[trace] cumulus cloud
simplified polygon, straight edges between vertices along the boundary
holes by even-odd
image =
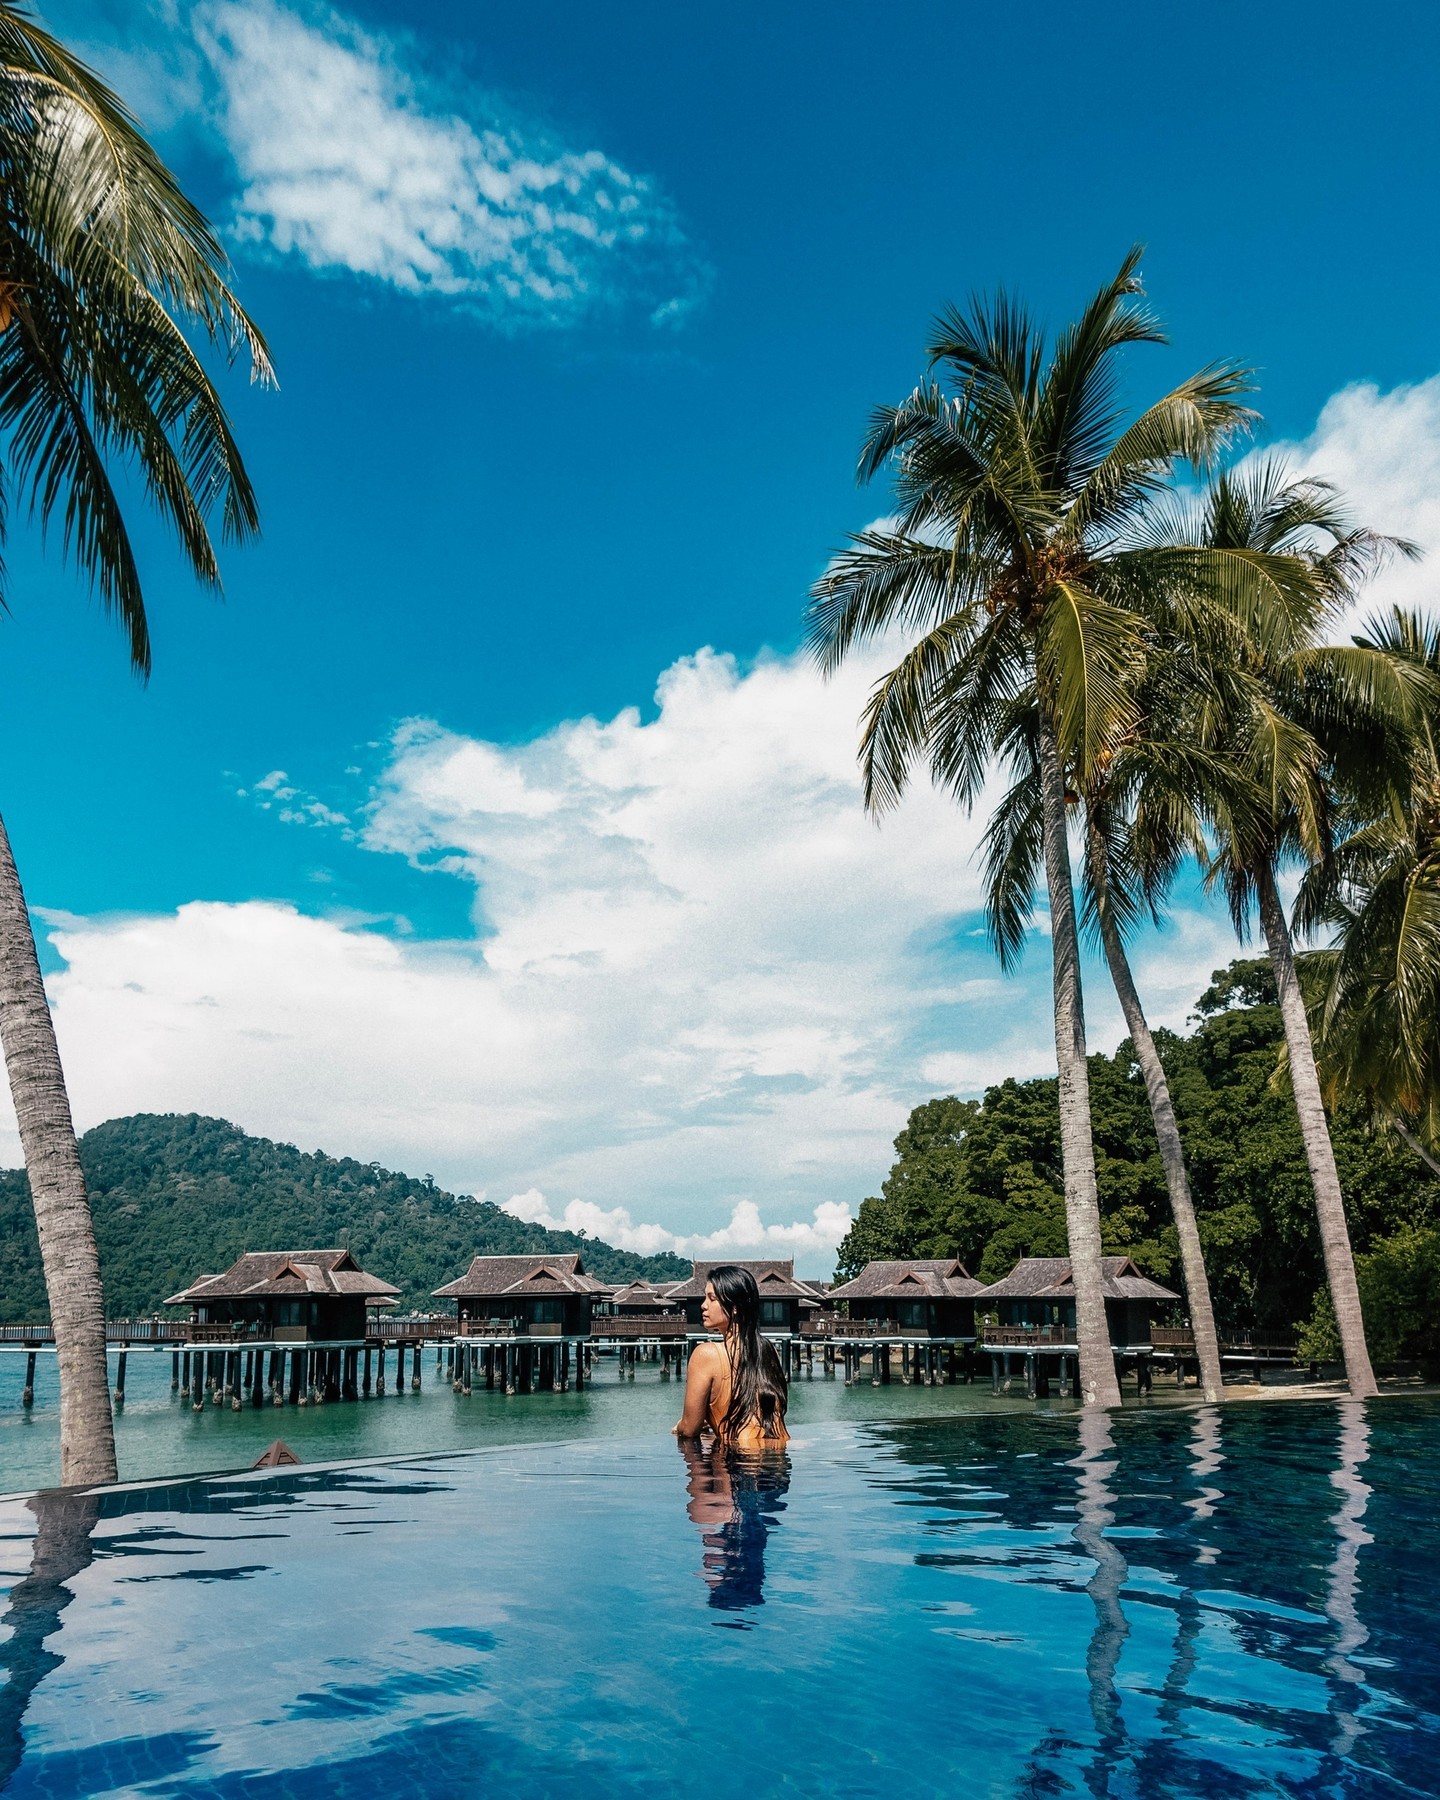
[[[1440,377],[1383,391],[1372,383],[1355,383],[1339,391],[1324,405],[1314,431],[1302,441],[1277,445],[1275,450],[1299,470],[1333,480],[1347,497],[1356,522],[1417,544],[1425,554],[1421,564],[1397,560],[1378,577],[1344,625],[1347,631],[1381,606],[1433,604],[1437,590],[1435,563],[1440,551]]]
[[[505,1202],[504,1209],[520,1219],[552,1229],[560,1229],[599,1238],[619,1248],[650,1255],[665,1251],[692,1257],[767,1255],[789,1257],[827,1267],[852,1222],[851,1210],[841,1202],[822,1202],[814,1208],[811,1219],[790,1224],[765,1224],[755,1203],[743,1200],[734,1207],[728,1224],[711,1233],[676,1233],[656,1224],[635,1224],[629,1211],[621,1206],[607,1209],[577,1198],[556,1215],[544,1195],[534,1188]]]
[[[444,296],[486,313],[499,323],[561,323],[626,300],[643,304],[656,324],[676,324],[701,296],[707,276],[668,200],[648,181],[596,148],[566,143],[493,97],[445,87],[426,73],[413,43],[361,29],[335,10],[286,6],[277,0],[205,0],[188,15],[214,119],[241,183],[233,223],[238,238],[321,271],[347,271],[411,293]]]
[[[50,988],[81,1124],[139,1108],[215,1111],[265,1133],[434,1173],[451,1188],[517,1194],[511,1208],[634,1248],[698,1254],[794,1254],[811,1273],[826,1273],[855,1203],[878,1186],[907,1110],[932,1093],[1051,1067],[1047,963],[1042,942],[1020,980],[1000,979],[977,927],[980,890],[970,855],[978,827],[923,784],[881,829],[864,818],[854,763],[855,723],[875,667],[858,664],[827,685],[801,657],[767,657],[749,669],[705,650],[664,672],[653,717],[569,720],[519,745],[489,743],[417,721],[400,729],[367,805],[349,809],[370,849],[471,885],[474,934],[457,943],[423,943],[366,920],[309,917],[290,905],[194,902],[165,917],[54,921],[51,937],[66,965]],[[1166,979],[1189,1001],[1221,954],[1176,930]],[[304,790],[278,767],[253,784],[262,797],[293,810]],[[1097,1043],[1124,1035],[1096,980]],[[575,1195],[558,1211],[543,1196]]]
[[[591,1232],[728,1249],[790,1247],[822,1273],[849,1206],[878,1183],[907,1109],[928,1093],[925,1062],[948,1044],[972,1045],[978,1081],[1007,1072],[1005,1056],[982,1068],[985,1045],[1047,1038],[1043,984],[999,985],[975,925],[974,827],[925,786],[880,830],[862,815],[854,763],[855,725],[873,669],[858,666],[827,686],[802,658],[765,658],[749,670],[708,650],[680,661],[660,679],[655,716],[570,720],[520,745],[491,744],[420,722],[401,729],[367,808],[349,808],[370,848],[472,885],[474,935],[445,945],[273,903],[189,903],[170,916],[56,921],[50,935],[65,965],[50,987],[81,1124],[137,1108],[215,1111],[270,1134],[424,1170],[464,1191],[582,1195]],[[293,806],[304,789],[278,767],[254,784],[271,803]]]

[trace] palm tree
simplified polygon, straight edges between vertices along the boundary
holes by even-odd
[[[1398,1135],[1431,1170],[1440,1175],[1440,699],[1435,699],[1399,748],[1403,774],[1388,808],[1368,814],[1342,808],[1342,834],[1328,863],[1306,874],[1297,911],[1303,925],[1333,931],[1334,943],[1311,959],[1326,983],[1319,1015],[1318,1067],[1326,1100],[1355,1099]],[[1428,673],[1440,690],[1440,625],[1398,608],[1358,637],[1357,642]]]
[[[1277,873],[1286,859],[1328,867],[1332,851],[1334,794],[1346,795],[1360,812],[1375,816],[1391,804],[1396,788],[1395,750],[1423,718],[1427,680],[1423,672],[1368,645],[1326,646],[1318,637],[1385,555],[1413,547],[1347,525],[1332,488],[1318,481],[1290,481],[1279,464],[1263,461],[1250,471],[1222,476],[1207,496],[1205,536],[1214,546],[1295,556],[1309,565],[1315,578],[1310,619],[1297,612],[1267,637],[1253,636],[1210,716],[1194,723],[1196,739],[1214,744],[1225,771],[1203,800],[1214,842],[1208,858],[1209,877],[1223,885],[1238,932],[1244,934],[1252,908],[1258,911],[1277,985],[1293,1093],[1312,1181],[1325,1266],[1350,1389],[1362,1399],[1377,1392],[1366,1343],[1351,1244],[1289,923],[1278,890]]]
[[[1136,249],[1050,349],[1030,316],[1003,293],[940,317],[930,349],[932,377],[899,406],[877,411],[861,454],[861,481],[893,468],[898,514],[895,523],[858,534],[815,586],[809,616],[810,641],[827,673],[861,643],[898,630],[914,641],[899,663],[878,684],[865,711],[860,754],[867,807],[878,813],[898,802],[915,758],[927,756],[934,776],[971,805],[989,768],[1007,709],[1033,692],[1043,861],[1051,914],[1054,1015],[1067,1224],[1075,1289],[1082,1392],[1087,1404],[1116,1404],[1119,1395],[1104,1313],[1101,1249],[1077,933],[1066,819],[1066,775],[1084,780],[1133,715],[1135,685],[1145,663],[1148,618],[1170,615],[1186,588],[1202,580],[1244,608],[1265,555],[1216,556],[1195,543],[1158,543],[1144,529],[1152,504],[1178,461],[1202,469],[1253,416],[1239,403],[1249,377],[1231,363],[1205,368],[1127,423],[1116,398],[1116,354],[1129,345],[1164,341],[1156,320],[1139,303]]]
[[[1173,741],[1168,725],[1178,702],[1176,656],[1159,654],[1152,644],[1131,725],[1121,741],[1095,760],[1089,781],[1073,803],[1082,815],[1087,920],[1099,936],[1147,1093],[1175,1225],[1202,1389],[1207,1403],[1224,1397],[1217,1329],[1184,1152],[1167,1077],[1137,989],[1124,941],[1147,911],[1158,920],[1161,903],[1185,853],[1198,847],[1195,837],[1165,829],[1158,840],[1155,825],[1173,826],[1177,814],[1167,807],[1161,819],[1148,818],[1142,834],[1127,817],[1127,798],[1147,784],[1154,815],[1154,791],[1161,782],[1179,782],[1186,793],[1198,750]],[[1042,833],[1033,741],[1033,707],[1016,713],[1007,755],[1017,775],[986,829],[987,926],[1002,967],[1010,968],[1019,958],[1028,934]]]
[[[133,669],[148,674],[150,647],[140,578],[111,470],[120,462],[140,471],[151,501],[174,528],[188,563],[202,583],[219,585],[210,520],[218,512],[225,537],[240,540],[257,531],[256,503],[222,404],[184,325],[232,358],[243,353],[259,380],[272,378],[264,342],[227,285],[225,257],[215,237],[108,86],[8,0],[0,0],[0,430],[8,495],[25,495],[42,524],[58,521],[64,547],[125,631]],[[65,1087],[28,914],[8,838],[0,824],[0,1032],[32,1193],[58,1356],[61,1397],[61,1481],[66,1485],[113,1480],[116,1474],[98,1255]]]

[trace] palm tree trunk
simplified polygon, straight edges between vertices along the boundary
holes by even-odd
[[[1060,1128],[1068,1242],[1076,1305],[1076,1323],[1082,1397],[1086,1405],[1119,1406],[1120,1392],[1104,1307],[1101,1233],[1090,1105],[1078,943],[1068,842],[1064,782],[1054,724],[1042,704],[1038,736],[1047,883],[1051,915],[1054,1018],[1059,1091]]]
[[[0,819],[0,1034],[32,1195],[59,1366],[61,1482],[64,1486],[115,1481],[117,1473],[106,1354],[103,1293],[92,1219],[57,1046],[24,896],[4,825]]]
[[[1269,864],[1264,864],[1255,872],[1260,914],[1276,979],[1289,1056],[1292,1087],[1314,1191],[1325,1265],[1350,1391],[1358,1399],[1378,1393],[1368,1353],[1354,1263],[1341,1190],[1319,1084],[1308,1021],[1296,971],[1291,936]]]
[[[1214,1404],[1223,1398],[1223,1380],[1214,1315],[1181,1138],[1163,1065],[1148,1025],[1109,900],[1107,860],[1103,840],[1093,820],[1087,820],[1087,848],[1093,890],[1105,954],[1145,1084],[1161,1155],[1180,1248],[1181,1262],[1204,1398]]]
[[[1388,1114],[1388,1121],[1407,1146],[1434,1174],[1440,1175],[1440,1163],[1426,1148],[1422,1143],[1396,1115]]]

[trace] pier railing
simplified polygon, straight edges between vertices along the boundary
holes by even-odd
[[[847,1319],[833,1316],[800,1322],[800,1336],[804,1338],[825,1339],[834,1337],[874,1339],[897,1338],[903,1334],[897,1320]]]
[[[1019,1348],[1070,1345],[1075,1342],[1074,1329],[1063,1325],[1030,1326],[1002,1326],[986,1324],[981,1328],[982,1347]]]
[[[377,1317],[367,1321],[366,1334],[369,1339],[378,1339],[385,1343],[407,1343],[450,1338],[456,1334],[457,1321],[450,1317],[410,1319],[397,1319]],[[467,1322],[459,1322],[462,1333]]]
[[[524,1321],[517,1319],[459,1319],[455,1325],[455,1336],[468,1339],[505,1338],[524,1334]]]
[[[197,1327],[186,1321],[153,1319],[107,1321],[105,1326],[106,1342],[113,1345],[169,1344],[179,1346],[191,1341],[193,1332],[206,1328]],[[40,1346],[48,1346],[54,1343],[53,1327],[48,1323],[0,1324],[0,1343]]]
[[[651,1340],[684,1338],[687,1330],[686,1315],[682,1312],[668,1312],[646,1315],[597,1316],[592,1320],[591,1337],[597,1339]]]
[[[1257,1339],[1248,1331],[1233,1331],[1219,1335],[1218,1344],[1221,1355],[1240,1359],[1253,1358],[1266,1361],[1285,1361],[1296,1359],[1297,1349],[1293,1343],[1280,1343]],[[1196,1353],[1194,1333],[1190,1327],[1156,1327],[1152,1328],[1151,1339],[1154,1349],[1162,1353],[1192,1358]]]

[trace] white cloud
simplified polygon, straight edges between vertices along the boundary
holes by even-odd
[[[849,1207],[839,1202],[822,1202],[813,1209],[812,1219],[789,1224],[766,1224],[752,1201],[737,1202],[727,1225],[711,1233],[676,1233],[656,1224],[635,1224],[629,1211],[622,1207],[606,1208],[575,1198],[557,1216],[542,1193],[534,1188],[507,1201],[504,1209],[518,1218],[550,1228],[583,1233],[621,1248],[648,1255],[666,1251],[690,1257],[781,1255],[827,1268],[853,1220]]]
[[[983,943],[968,934],[980,895],[968,854],[976,829],[925,786],[880,830],[862,815],[854,764],[855,725],[872,670],[858,666],[827,686],[802,658],[767,658],[748,672],[705,650],[662,676],[656,716],[568,721],[522,745],[488,744],[418,723],[400,732],[362,827],[369,847],[454,873],[474,885],[475,936],[459,943],[427,944],[353,920],[308,917],[288,905],[194,902],[165,917],[58,921],[51,937],[66,966],[50,986],[80,1124],[136,1109],[216,1111],[262,1132],[433,1173],[450,1187],[584,1196],[616,1233],[658,1231],[719,1250],[789,1245],[821,1273],[847,1208],[877,1186],[908,1108],[928,1095],[926,1059],[959,1041],[974,1049],[976,1081],[1001,1074],[1032,1010],[1028,984],[999,984]],[[1048,1030],[1042,996],[1034,1027],[1041,1060]],[[297,785],[275,768],[265,798]],[[987,1043],[1007,1047],[983,1068]]]
[[[205,0],[188,18],[213,89],[210,108],[241,182],[233,222],[238,237],[323,271],[348,271],[414,294],[444,295],[506,323],[559,323],[622,300],[642,303],[657,324],[675,324],[699,298],[706,277],[668,201],[647,181],[595,148],[566,146],[498,101],[471,91],[445,91],[422,71],[414,44],[362,30],[333,9],[287,7],[276,0]],[[194,58],[170,43],[163,54],[193,76]]]
[[[803,658],[765,658],[750,670],[703,650],[660,678],[657,715],[568,721],[521,745],[486,743],[419,722],[402,729],[364,815],[362,842],[473,885],[475,935],[452,944],[419,943],[385,921],[308,917],[287,905],[195,902],[166,917],[56,921],[51,939],[67,965],[50,986],[80,1123],[139,1109],[219,1112],[254,1130],[434,1174],[448,1187],[518,1194],[511,1206],[635,1249],[794,1254],[811,1273],[826,1272],[853,1205],[879,1185],[908,1108],[935,1092],[1052,1067],[1046,948],[1040,939],[1020,980],[1001,979],[975,926],[980,893],[970,854],[978,828],[923,784],[880,829],[863,817],[854,763],[855,723],[875,667],[856,665],[826,685]],[[1188,1003],[1217,959],[1206,936],[1202,965],[1185,975],[1188,940],[1179,932],[1172,980]],[[1123,1036],[1096,981],[1097,1044]],[[270,797],[298,787],[278,768],[254,785]],[[545,1194],[577,1195],[554,1215]]]
[[[1324,405],[1314,432],[1301,442],[1278,444],[1275,449],[1298,469],[1334,481],[1346,497],[1356,523],[1417,543],[1426,555],[1422,563],[1397,560],[1377,578],[1346,624],[1346,630],[1389,604],[1433,606],[1437,591],[1436,557],[1440,552],[1440,375],[1421,382],[1384,391],[1370,383],[1358,383],[1340,390]]]

